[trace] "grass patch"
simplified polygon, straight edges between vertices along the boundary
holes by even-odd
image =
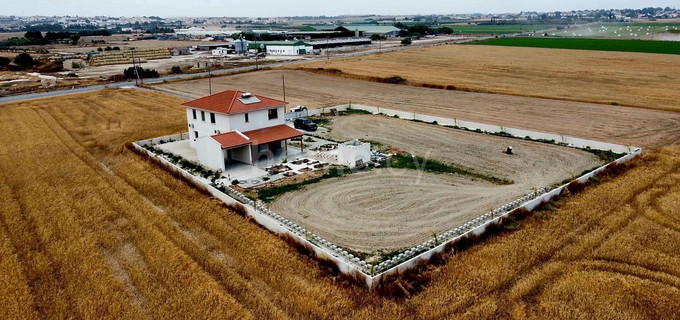
[[[380,142],[372,140],[360,139],[361,142],[365,142],[370,144],[371,146],[371,150],[375,150],[381,152],[386,153],[390,150],[390,146],[388,146]]]
[[[348,115],[366,115],[364,114],[372,115],[372,113],[368,111],[364,110],[356,109],[351,109],[351,108],[344,111],[340,111],[339,113],[341,116]]]
[[[506,185],[513,184],[514,181],[476,173],[469,170],[458,167],[435,160],[431,159],[427,159],[417,156],[403,153],[401,154],[397,154],[386,160],[384,165],[389,167],[396,168],[419,170],[434,173],[453,173],[480,179],[499,185]]]
[[[311,116],[306,118],[314,122],[317,126],[322,127],[328,127],[329,124],[330,126],[331,120],[331,119],[327,117],[323,116]]]
[[[587,147],[585,148],[580,148],[580,149],[591,153],[595,155],[599,158],[606,163],[608,163],[620,158],[627,154],[623,153],[616,153],[612,151],[606,150],[608,151],[598,150]]]
[[[567,49],[610,51],[633,52],[668,54],[680,54],[680,42],[664,41],[632,40],[598,39],[556,38],[538,38],[518,37],[520,38],[491,39],[469,43],[475,45],[483,45],[506,46],[523,47],[544,48]]]

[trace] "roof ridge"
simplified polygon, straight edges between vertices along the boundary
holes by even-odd
[[[228,108],[227,113],[231,113],[231,108],[232,110],[236,97],[239,95],[240,91],[241,90],[232,90],[234,91],[234,95],[233,95]]]

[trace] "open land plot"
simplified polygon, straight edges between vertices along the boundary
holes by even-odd
[[[341,70],[335,75],[351,77],[390,77],[397,74],[413,85],[429,84],[469,91],[486,92],[621,105],[667,110],[680,110],[677,102],[680,98],[680,55],[672,55],[600,51],[487,46],[465,45],[449,45],[414,49],[375,55],[313,62],[301,66],[313,69],[321,68]],[[302,67],[297,65],[290,68]]]
[[[516,37],[517,38],[493,39],[489,39],[471,43],[475,45],[486,45],[501,46],[524,47],[541,48],[564,49],[611,51],[670,54],[680,54],[680,42],[641,40],[598,39],[570,38],[560,38]]]
[[[443,90],[372,82],[291,70],[264,71],[221,77],[212,78],[213,92],[229,89],[239,89],[283,99],[281,79],[285,75],[286,87],[286,97],[291,106],[306,105],[311,108],[319,108],[351,103],[388,108],[510,127],[526,129],[642,147],[659,146],[676,142],[680,132],[680,113],[634,108],[626,108],[597,104],[572,102],[504,95]],[[188,81],[167,83],[153,87],[180,95],[188,99],[208,95],[208,78]],[[541,80],[537,82],[531,86],[541,85]],[[645,95],[638,98],[644,101]]]
[[[568,28],[563,30],[551,31],[550,34],[555,36],[566,37],[606,38],[627,39],[662,40],[680,40],[680,35],[675,34],[680,28],[680,23],[675,22],[678,20],[670,20],[672,21],[649,22],[606,23],[596,23],[579,26],[575,28]]]
[[[451,229],[537,188],[549,186],[601,165],[602,161],[592,154],[581,150],[540,143],[486,135],[428,124],[380,116],[360,115],[334,118],[328,136],[340,140],[360,138],[376,141],[422,157],[461,167],[468,171],[515,182],[509,185],[497,185],[490,182],[459,175],[424,173],[414,170],[382,169],[354,174],[309,185],[302,190],[286,193],[271,204],[273,210],[338,244],[357,251],[372,252],[379,250],[392,250],[410,246],[429,239],[433,232],[439,233]],[[516,150],[514,156],[502,153],[509,144]]]
[[[547,25],[543,24],[529,25],[479,25],[457,24],[452,25],[446,25],[452,29],[454,34],[462,33],[481,34],[501,34],[518,33],[537,32],[543,30],[552,29],[556,28],[556,25]]]
[[[447,264],[431,266],[426,273],[430,284],[402,280],[403,298],[394,298],[343,283],[343,279],[321,270],[316,262],[298,253],[285,242],[207,197],[124,147],[129,141],[179,132],[186,124],[180,98],[137,90],[106,90],[0,105],[0,125],[13,129],[0,136],[0,274],[1,318],[107,318],[130,319],[186,318],[295,319],[340,319],[545,318],[591,318],[670,319],[679,317],[680,291],[680,146],[651,150],[617,178],[602,178],[600,183],[520,222],[514,231],[500,233],[461,252],[449,253]]]
[[[54,45],[49,47],[51,52],[63,52],[86,53],[92,51],[97,51],[97,48],[109,46],[113,47],[117,46],[123,50],[130,48],[143,49],[180,48],[184,48],[193,46],[201,43],[197,41],[160,40],[136,40],[130,41],[124,40],[128,37],[124,35],[115,35],[110,37],[83,37],[87,39],[80,40],[84,44],[76,45]],[[95,44],[89,43],[94,39],[106,41],[105,43],[99,44]]]

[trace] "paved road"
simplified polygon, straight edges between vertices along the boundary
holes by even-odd
[[[10,96],[4,97],[0,97],[0,104],[4,103],[21,101],[77,93],[92,91],[107,88],[133,87],[135,85],[134,81],[121,82],[98,85],[68,89],[63,89],[51,91]],[[422,47],[434,45],[439,43],[452,41],[458,43],[470,41],[471,40],[451,39],[441,39],[441,41],[416,44],[409,46],[404,46],[390,47],[357,52],[345,53],[329,57],[323,56],[310,59],[272,63],[261,66],[264,67],[274,67],[292,64],[298,64],[327,59],[335,59],[352,56],[357,56],[373,54],[380,52],[384,53],[418,47]],[[169,75],[151,79],[144,79],[144,84],[149,84],[160,83],[164,81],[183,79],[190,79],[209,75],[208,72],[173,75]],[[245,66],[226,69],[215,70],[210,73],[217,76],[237,72],[255,70],[257,66]]]

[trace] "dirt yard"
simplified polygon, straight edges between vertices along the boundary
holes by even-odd
[[[281,80],[285,75],[286,97],[291,106],[305,105],[311,108],[327,107],[351,102],[359,104],[383,107],[491,124],[553,133],[636,146],[659,146],[676,142],[680,136],[680,113],[605,105],[482,93],[463,92],[370,82],[322,75],[299,71],[282,71],[276,70],[212,78],[213,92],[229,89],[240,89],[277,98],[283,98]],[[154,87],[161,90],[178,94],[186,98],[195,98],[208,94],[208,79],[163,84]]]
[[[353,174],[311,185],[302,190],[284,194],[271,205],[273,210],[299,223],[337,244],[361,251],[392,250],[412,245],[430,238],[433,232],[441,233],[531,191],[533,187],[543,187],[575,176],[602,163],[596,156],[580,150],[521,140],[487,135],[381,116],[361,115],[334,118],[329,136],[341,140],[360,138],[372,140],[407,151],[419,156],[453,164],[481,174],[514,181],[512,185],[500,185],[459,175],[424,173],[418,171],[388,168]],[[502,153],[509,144],[513,146],[515,155]]]

